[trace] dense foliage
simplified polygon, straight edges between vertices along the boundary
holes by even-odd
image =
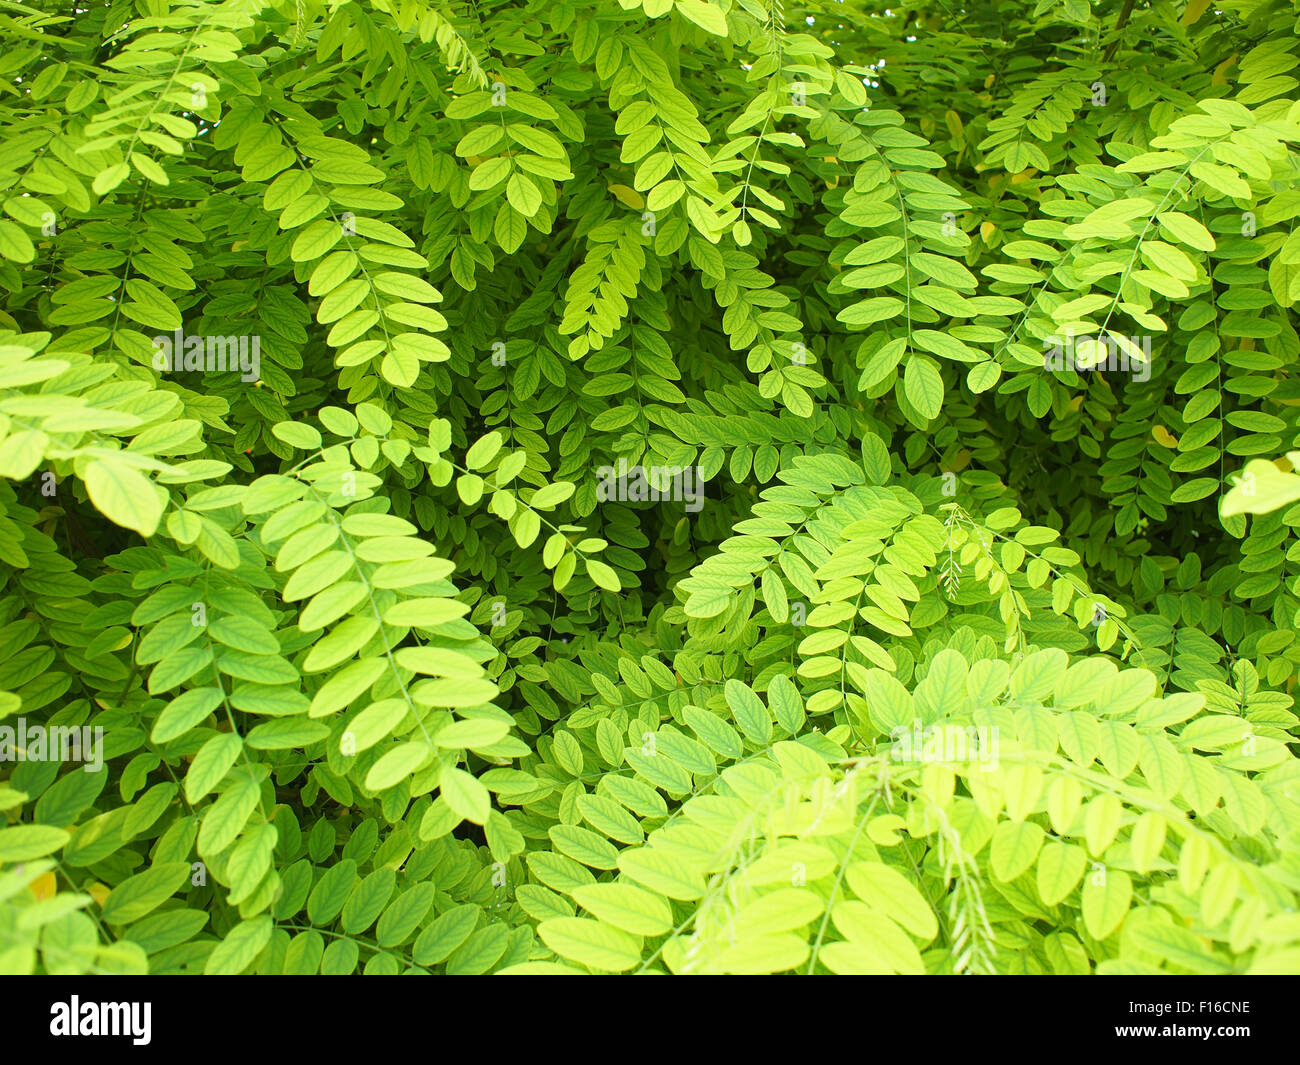
[[[1218,973],[1300,971],[1300,771],[1291,691],[1300,662],[1300,345],[1291,308],[1300,296],[1298,0],[967,0],[894,10],[846,0],[153,0],[0,3],[0,840],[0,972]]]

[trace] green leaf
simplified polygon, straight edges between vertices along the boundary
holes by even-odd
[[[574,918],[554,918],[539,925],[538,934],[547,947],[563,958],[602,972],[622,972],[632,968],[641,961],[641,938],[597,920]]]
[[[1232,488],[1224,496],[1220,505],[1220,515],[1225,518],[1240,514],[1265,514],[1300,499],[1300,475],[1282,472],[1273,462],[1260,459],[1251,459],[1246,465],[1242,474],[1238,476]]]
[[[403,780],[422,767],[429,761],[431,754],[429,747],[423,742],[407,742],[389,750],[376,761],[366,776],[366,788],[372,791],[382,791],[393,786]]]
[[[1009,882],[1016,879],[1035,862],[1044,841],[1045,835],[1041,827],[1030,821],[1003,821],[998,824],[993,834],[990,856],[994,873],[1001,880]]]
[[[238,735],[231,733],[220,733],[207,741],[196,755],[186,776],[185,787],[187,801],[193,803],[203,798],[217,786],[238,759],[243,748],[243,743]]]
[[[414,961],[421,965],[432,965],[443,961],[470,936],[482,911],[475,905],[457,905],[439,915],[424,931],[416,941],[412,953]]]
[[[503,440],[502,435],[498,432],[492,432],[479,439],[469,450],[466,455],[466,465],[471,469],[479,470],[486,469],[492,460],[500,451]]]
[[[19,825],[0,829],[0,861],[8,863],[29,861],[58,851],[69,839],[69,833],[61,829],[44,825]]]
[[[1051,906],[1063,900],[1074,890],[1083,874],[1085,866],[1085,854],[1082,848],[1071,844],[1053,840],[1044,845],[1038,857],[1037,884],[1039,894],[1045,904]]]
[[[119,461],[111,459],[97,460],[87,463],[84,478],[91,501],[97,509],[117,525],[133,530],[146,537],[152,536],[157,529],[164,507],[162,493],[137,470]]]
[[[639,936],[657,936],[668,932],[673,925],[671,909],[663,899],[652,893],[629,884],[615,883],[599,883],[575,889],[573,893],[574,900],[603,924]]]
[[[944,393],[943,381],[933,360],[923,356],[911,356],[906,360],[904,382],[907,397],[921,415],[928,420],[938,416],[942,408]]]
[[[104,921],[110,924],[126,924],[136,921],[150,913],[172,896],[190,879],[190,863],[183,861],[156,865],[123,881],[109,892],[102,903],[101,914]]]
[[[208,958],[204,968],[205,975],[230,975],[244,972],[256,959],[270,939],[274,923],[269,915],[262,915],[239,923],[221,940]]]
[[[606,591],[617,592],[621,590],[621,585],[617,574],[611,567],[596,559],[588,557],[584,560],[587,572],[595,584]]]
[[[1082,914],[1089,934],[1099,940],[1105,939],[1115,931],[1128,913],[1132,892],[1132,885],[1129,876],[1121,870],[1101,869],[1087,876],[1082,893]]]
[[[532,217],[540,210],[543,201],[541,193],[532,179],[526,174],[516,172],[511,175],[507,184],[507,195],[510,205],[526,218]]]
[[[487,821],[491,806],[489,794],[479,781],[464,771],[453,767],[444,770],[439,781],[441,795],[451,810],[463,819],[482,825]]]
[[[704,0],[675,0],[675,6],[678,12],[710,33],[724,38],[728,31],[725,17],[720,9]]]

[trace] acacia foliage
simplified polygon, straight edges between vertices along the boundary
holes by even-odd
[[[889,11],[856,1],[783,6],[775,0],[221,0],[90,0],[78,9],[41,0],[0,8],[0,207],[0,726],[102,728],[105,771],[30,759],[0,765],[0,970],[27,972],[1271,972],[1300,970],[1300,767],[1293,750],[1300,508],[1282,455],[1297,444],[1300,268],[1296,3],[980,2]],[[157,335],[259,338],[260,374],[176,372],[155,362]],[[598,499],[599,469],[623,461],[647,467],[700,467],[705,503]],[[1092,373],[1100,337],[1128,368]],[[997,737],[994,758],[950,742]],[[1082,362],[1044,362],[1063,337]]]

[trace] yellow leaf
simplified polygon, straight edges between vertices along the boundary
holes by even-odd
[[[47,872],[38,877],[30,884],[29,888],[38,901],[44,901],[54,896],[56,892],[56,879],[53,872]]]
[[[104,884],[96,882],[87,889],[87,893],[102,907],[104,900],[110,892],[110,888]]]
[[[985,243],[989,242],[991,237],[996,231],[996,225],[989,221],[984,221],[980,227],[980,234]]]
[[[1212,77],[1211,86],[1219,85],[1223,85],[1227,83],[1227,77],[1226,73],[1227,69],[1236,63],[1239,53],[1235,53],[1217,66]]]
[[[642,209],[645,205],[645,200],[642,194],[625,185],[619,184],[609,185],[609,190],[618,200],[626,205],[635,209]]]
[[[1152,430],[1152,435],[1156,442],[1169,449],[1173,449],[1178,446],[1179,440],[1165,426],[1156,424]]]

